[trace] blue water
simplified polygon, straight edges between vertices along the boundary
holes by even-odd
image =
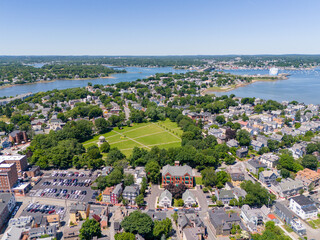
[[[283,70],[279,71],[279,73],[286,73],[291,74],[287,80],[282,80],[271,82],[258,82],[242,87],[236,89],[225,93],[216,93],[216,95],[230,94],[234,94],[239,97],[254,97],[264,99],[272,99],[278,101],[282,101],[286,100],[290,101],[294,100],[308,104],[312,103],[315,104],[320,104],[320,69],[316,69],[312,70],[293,70],[295,71]],[[268,74],[268,70],[226,70],[225,72],[242,75],[247,74],[253,75],[256,74],[262,74],[260,75]]]
[[[127,82],[134,81],[138,79],[142,79],[148,77],[157,73],[170,73],[168,72],[177,73],[183,73],[188,70],[174,69],[170,67],[152,68],[126,67],[127,73],[115,74],[112,75],[113,78],[101,78],[85,80],[57,80],[53,82],[42,83],[38,83],[23,85],[19,85],[13,86],[8,88],[0,89],[0,97],[7,96],[17,96],[15,95],[31,92],[35,93],[45,91],[56,89],[63,89],[88,86],[87,85],[89,81],[93,84],[103,84],[103,85],[116,83],[123,82]]]

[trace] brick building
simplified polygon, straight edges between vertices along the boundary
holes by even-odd
[[[11,132],[9,135],[9,141],[15,143],[19,144],[24,141],[25,142],[29,141],[28,140],[26,132],[24,131],[14,130],[16,131]]]
[[[118,185],[117,184],[111,193],[110,196],[110,202],[113,204],[117,204],[119,202],[119,198],[121,194],[123,189],[122,190],[122,185],[120,182]]]
[[[185,185],[189,188],[192,188],[194,184],[194,178],[192,173],[192,169],[191,167],[186,165],[182,166],[179,166],[179,162],[177,161],[176,161],[174,166],[167,165],[163,167],[162,172],[162,182],[163,188],[171,183],[177,185],[181,184],[181,183]]]
[[[27,169],[28,165],[27,159],[26,155],[1,155],[0,158],[0,162],[1,164],[4,163],[8,164],[15,163],[16,165],[17,172],[19,176],[22,176],[22,172]]]
[[[15,163],[7,164],[5,163],[1,163],[0,166],[0,191],[10,191],[11,189],[18,180],[16,165]]]

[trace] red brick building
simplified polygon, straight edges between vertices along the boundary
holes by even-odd
[[[18,180],[16,165],[15,163],[8,164],[4,163],[0,164],[0,191],[10,191],[11,189]]]
[[[16,164],[16,168],[18,173],[18,176],[22,176],[22,172],[27,169],[28,165],[27,159],[26,155],[1,155],[0,158],[0,163],[5,163],[9,164],[14,163]]]
[[[192,188],[194,185],[194,178],[192,174],[192,169],[191,167],[186,165],[182,166],[179,166],[179,162],[176,162],[174,166],[167,165],[163,167],[162,172],[162,186],[164,187],[170,184],[171,183],[176,185],[176,186],[182,183],[183,184],[187,186],[188,188]]]
[[[24,141],[25,142],[29,141],[28,140],[26,132],[17,130],[12,132],[9,135],[9,141],[15,143],[19,144]]]

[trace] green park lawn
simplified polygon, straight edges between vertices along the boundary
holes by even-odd
[[[133,147],[137,147],[144,148],[150,150],[153,146],[157,146],[161,148],[167,149],[173,147],[177,147],[181,146],[181,137],[182,131],[175,122],[171,122],[168,118],[167,120],[153,123],[151,122],[146,123],[134,124],[130,127],[123,127],[123,129],[114,128],[112,131],[104,134],[102,134],[106,139],[111,147],[116,147],[124,153],[127,157],[131,155]],[[99,137],[102,135],[96,135],[91,139],[83,143],[84,147],[87,148],[98,143]]]
[[[320,218],[319,218],[315,220],[311,220],[307,222],[312,226],[312,228],[316,229],[320,228]]]

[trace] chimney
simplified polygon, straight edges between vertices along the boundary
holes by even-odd
[[[175,161],[175,166],[179,166],[180,164],[180,162],[179,161]]]

